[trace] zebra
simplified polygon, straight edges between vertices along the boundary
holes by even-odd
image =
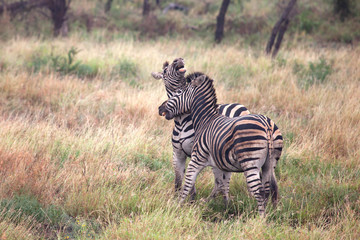
[[[282,149],[282,137],[275,142],[274,139],[281,135],[280,130],[277,128],[272,120],[265,116],[251,114],[239,117],[229,118],[218,113],[216,106],[216,95],[212,79],[205,75],[202,75],[194,80],[184,89],[177,94],[166,101],[159,108],[159,114],[164,116],[169,120],[184,113],[191,113],[195,133],[194,144],[191,155],[191,159],[186,172],[185,180],[180,197],[180,203],[183,203],[194,185],[198,174],[204,167],[209,166],[219,169],[224,172],[224,179],[226,179],[226,174],[232,172],[244,172],[249,192],[257,201],[259,215],[264,218],[266,205],[271,192],[272,202],[276,206],[278,198],[278,188],[274,171],[276,166],[278,157],[275,152],[275,149]],[[225,193],[225,200],[228,201],[228,189],[223,189]],[[221,184],[225,188],[227,183]]]
[[[190,157],[192,148],[194,143],[194,131],[191,116],[190,114],[183,114],[174,118],[175,123],[172,134],[173,158],[173,166],[175,173],[175,192],[180,192],[185,172],[186,158]],[[168,98],[170,98],[187,86],[189,82],[204,74],[200,72],[196,72],[189,74],[185,77],[185,72],[186,72],[184,59],[180,58],[176,58],[170,65],[167,61],[163,65],[163,72],[153,72],[152,75],[155,79],[163,79]],[[230,104],[221,104],[216,106],[220,114],[223,114],[229,117],[241,116],[250,114],[249,110],[241,104],[234,103]],[[225,181],[222,179],[226,176],[227,187],[230,181],[231,173],[225,173],[219,169],[214,168],[212,169],[215,180],[215,185],[210,195],[207,200],[214,198],[221,190],[223,195],[226,195],[221,184]],[[192,190],[191,195],[192,201],[195,197],[196,193],[195,186]]]

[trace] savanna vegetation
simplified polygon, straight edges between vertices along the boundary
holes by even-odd
[[[359,4],[354,1],[347,1],[351,6],[347,14],[336,11],[336,1],[300,1],[296,6],[278,55],[273,59],[265,54],[265,47],[272,28],[282,10],[282,1],[231,1],[226,17],[224,37],[220,44],[214,44],[215,24],[221,1],[177,1],[188,8],[188,12],[172,11],[162,14],[162,10],[171,1],[150,2],[150,11],[145,22],[142,13],[143,1],[113,1],[108,12],[104,12],[105,1],[80,0],[71,2],[68,19],[69,28],[68,37],[53,37],[53,27],[45,9],[34,10],[13,16],[4,12],[0,19],[0,239],[360,239],[360,211],[360,48],[358,42],[360,38]],[[233,174],[230,185],[231,203],[226,209],[220,197],[205,203],[213,187],[213,175],[209,168],[199,176],[196,185],[198,193],[195,203],[179,206],[174,191],[174,175],[171,163],[172,151],[170,139],[173,123],[158,116],[157,107],[167,98],[163,83],[151,77],[150,72],[160,71],[164,60],[172,61],[176,57],[184,57],[188,72],[203,71],[215,80],[218,103],[238,102],[246,106],[251,112],[265,114],[274,120],[283,133],[285,146],[276,171],[281,199],[277,208],[268,205],[266,219],[258,218],[256,202],[248,193],[243,174]]]

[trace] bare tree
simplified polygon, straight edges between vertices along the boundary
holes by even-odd
[[[110,11],[113,0],[107,0],[105,6],[105,10],[104,8],[105,12],[106,13]]]
[[[349,16],[351,12],[350,10],[351,8],[350,4],[350,0],[333,0],[334,4],[334,11],[335,13],[340,15],[340,20],[342,21],[346,20],[344,19]]]
[[[143,10],[142,15],[144,16],[148,16],[150,12],[150,5],[149,0],[144,0],[143,5]]]
[[[270,54],[276,37],[277,35],[277,37],[274,49],[272,54],[272,58],[276,56],[280,47],[284,34],[287,29],[290,20],[289,17],[291,11],[296,3],[297,0],[290,0],[289,4],[287,6],[283,12],[279,20],[275,25],[273,28],[272,32],[266,47],[266,54]]]
[[[219,13],[217,17],[217,21],[215,35],[215,41],[218,43],[220,43],[223,37],[224,33],[224,29],[225,17],[228,7],[230,3],[230,0],[223,0]]]
[[[66,36],[68,32],[67,21],[66,13],[68,11],[71,0],[48,0],[48,9],[50,10],[54,28],[54,36],[59,36],[61,33],[61,36]]]

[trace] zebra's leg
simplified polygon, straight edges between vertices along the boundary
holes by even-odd
[[[173,149],[173,165],[175,172],[175,192],[177,192],[181,190],[182,183],[185,171],[186,159],[186,155],[182,149],[179,149],[174,146]]]
[[[211,199],[215,198],[218,193],[220,190],[220,186],[221,182],[220,182],[222,174],[221,173],[218,168],[214,167],[212,167],[212,169],[214,176],[214,187],[210,195],[207,199],[208,202]]]
[[[224,199],[225,206],[228,207],[229,201],[229,187],[231,176],[231,172],[222,172],[223,174],[223,184],[224,182],[223,186],[222,191]]]
[[[201,171],[203,168],[207,166],[208,165],[202,164],[199,161],[195,161],[193,157],[192,159],[189,163],[186,171],[185,180],[180,197],[180,203],[183,203],[186,198],[191,192],[194,187],[197,176]]]
[[[224,203],[226,207],[228,206],[229,198],[229,185],[231,176],[231,172],[225,172],[215,167],[212,168],[214,175],[215,181],[215,185],[213,190],[211,194],[208,198],[207,200],[210,200],[211,198],[215,198],[218,192],[220,191],[222,194],[224,199]]]
[[[259,214],[261,217],[265,217],[265,199],[263,187],[260,177],[260,172],[258,168],[256,167],[248,167],[250,168],[244,170],[244,172],[246,179],[247,185],[250,192],[255,198],[257,201]]]

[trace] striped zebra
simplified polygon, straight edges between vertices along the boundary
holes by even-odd
[[[185,172],[186,158],[190,157],[194,141],[194,130],[191,115],[186,113],[174,118],[175,125],[173,129],[172,137],[173,155],[173,165],[175,172],[175,190],[176,192],[180,191]],[[152,72],[152,76],[156,79],[163,79],[168,98],[175,96],[177,91],[179,91],[187,87],[188,83],[200,76],[204,73],[196,72],[185,76],[186,69],[184,68],[185,64],[183,58],[176,58],[170,65],[167,61],[163,65],[163,71],[156,73]],[[221,104],[217,106],[218,113],[231,117],[246,115],[250,113],[243,105],[232,103],[234,104]],[[215,185],[208,199],[215,197],[220,191],[225,195],[222,184],[224,176],[226,177],[227,186],[229,184],[231,173],[225,173],[219,169],[213,167],[213,171],[215,180]],[[191,198],[194,199],[196,192],[194,187],[191,192]]]
[[[213,84],[213,80],[206,75],[202,75],[191,82],[188,87],[166,101],[159,108],[159,114],[164,116],[169,120],[184,113],[191,112],[192,120],[195,132],[194,146],[191,154],[191,160],[186,171],[185,182],[180,197],[181,204],[188,195],[195,183],[197,175],[204,167],[209,166],[219,169],[224,172],[224,181],[226,178],[226,174],[233,172],[244,172],[249,192],[254,196],[258,204],[258,210],[261,217],[265,216],[265,208],[271,192],[272,203],[276,206],[278,197],[278,189],[274,171],[279,156],[276,155],[275,149],[279,150],[282,149],[282,138],[279,130],[271,119],[262,115],[249,115],[233,118],[229,118],[218,113],[216,105],[216,96]],[[228,190],[224,189],[226,194],[225,198],[228,200]],[[273,141],[280,135],[281,140]],[[220,186],[226,187],[227,181]]]

